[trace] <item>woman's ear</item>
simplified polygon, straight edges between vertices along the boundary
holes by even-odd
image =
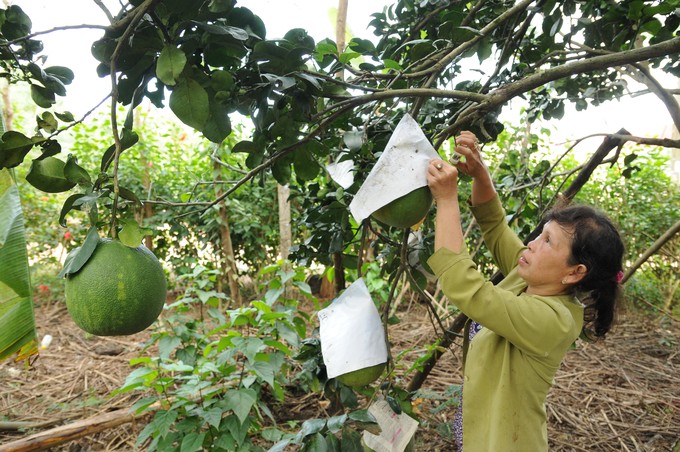
[[[587,275],[588,271],[587,267],[583,264],[579,264],[572,267],[568,274],[563,280],[563,284],[574,285],[579,282]]]

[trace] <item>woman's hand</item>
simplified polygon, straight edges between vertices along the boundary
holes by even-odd
[[[447,162],[437,158],[431,160],[428,166],[427,179],[428,185],[436,202],[440,202],[453,199],[457,200],[458,193],[457,189],[458,171],[454,166]]]
[[[472,132],[466,131],[462,131],[459,136],[455,138],[455,152],[465,157],[456,164],[457,169],[462,172],[469,175],[474,179],[480,178],[484,178],[488,176],[488,170],[482,158],[478,139]]]
[[[496,196],[496,192],[488,169],[482,158],[478,141],[475,135],[468,131],[462,131],[455,141],[456,142],[455,151],[465,157],[456,164],[457,169],[462,172],[471,176],[473,179],[471,199],[472,205],[480,205],[490,200]]]

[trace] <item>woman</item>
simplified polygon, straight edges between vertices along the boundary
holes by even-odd
[[[527,452],[548,451],[545,400],[555,374],[566,352],[583,330],[603,337],[611,326],[620,289],[622,257],[624,248],[619,233],[606,216],[587,206],[572,206],[550,212],[540,235],[525,246],[508,226],[489,173],[481,157],[476,136],[464,131],[456,140],[456,151],[465,158],[454,166],[439,159],[432,160],[428,168],[428,182],[437,206],[435,225],[435,252],[427,262],[438,277],[443,293],[469,318],[483,326],[470,342],[465,356],[462,407],[462,444],[467,452],[510,451]],[[457,187],[458,171],[473,177],[471,209],[483,233],[484,240],[505,278],[496,287],[479,272],[464,246]]]

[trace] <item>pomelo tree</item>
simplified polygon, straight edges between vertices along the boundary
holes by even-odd
[[[64,96],[74,73],[68,68],[41,65],[41,35],[32,31],[30,18],[17,6],[11,6],[0,13],[0,62],[10,83],[28,83],[32,100],[42,109],[30,134],[9,130],[0,140],[0,167],[4,173],[20,165],[36,165],[27,180],[43,191],[72,190],[60,213],[64,219],[75,209],[87,211],[92,226],[115,237],[133,213],[132,205],[147,201],[141,191],[121,184],[120,161],[140,140],[134,123],[141,105],[168,108],[181,121],[227,152],[243,155],[240,179],[215,195],[205,206],[183,206],[180,197],[169,208],[201,211],[215,207],[250,183],[271,181],[290,186],[301,208],[301,222],[307,229],[305,240],[294,244],[290,259],[333,267],[338,290],[343,290],[346,268],[362,275],[365,259],[378,252],[387,257],[384,268],[394,288],[405,273],[417,287],[423,280],[408,263],[408,230],[384,228],[369,219],[357,225],[347,208],[404,113],[412,114],[436,149],[447,149],[454,135],[463,129],[473,130],[483,143],[493,143],[504,129],[497,117],[513,98],[527,100],[527,120],[560,120],[567,104],[583,110],[624,96],[629,73],[645,83],[678,129],[680,125],[680,108],[671,91],[656,81],[652,70],[680,76],[680,1],[657,2],[633,0],[619,2],[585,1],[399,1],[374,14],[371,24],[374,40],[354,37],[343,47],[330,38],[315,42],[303,28],[293,28],[283,36],[270,36],[258,13],[229,0],[132,0],[115,13],[107,14],[112,20],[92,47],[92,55],[99,63],[98,74],[111,80],[110,144],[100,152],[98,170],[88,170],[79,165],[77,155],[65,157],[61,135],[80,119],[54,108],[58,96]],[[611,152],[627,143],[680,148],[680,140],[633,136],[622,130],[604,132],[605,140],[567,187],[571,198]],[[330,179],[323,168],[339,159],[354,162],[354,183],[346,190]],[[555,162],[541,161],[525,174],[544,181],[554,177]],[[251,134],[233,141],[232,124],[244,116],[253,125]],[[539,216],[537,206],[520,202],[512,212],[518,218]],[[508,149],[495,148],[498,154],[490,157],[523,168]],[[94,213],[106,209],[106,225]],[[455,332],[455,324],[442,326],[442,331]],[[409,386],[416,390],[422,378]]]

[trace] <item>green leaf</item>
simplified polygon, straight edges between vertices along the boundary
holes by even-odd
[[[67,85],[71,83],[74,80],[75,76],[73,71],[67,67],[59,66],[52,66],[44,68],[44,72],[58,79],[62,84]]]
[[[45,108],[49,108],[56,102],[55,93],[51,89],[33,84],[31,84],[30,91],[32,100],[40,107]]]
[[[51,139],[47,139],[37,144],[42,148],[42,152],[38,160],[42,159],[59,154],[61,151],[61,145],[55,140]]]
[[[279,159],[274,162],[271,168],[273,176],[279,184],[283,185],[287,185],[289,183],[292,172],[291,165],[287,159]]]
[[[200,432],[202,433],[195,432],[191,432],[185,436],[182,440],[180,448],[180,452],[193,452],[202,449],[203,443],[207,432]]]
[[[295,151],[293,155],[295,173],[298,180],[302,182],[308,181],[314,179],[319,173],[321,168],[314,157],[311,152],[306,146]]]
[[[158,411],[155,416],[152,422],[151,422],[160,437],[164,437],[169,433],[171,428],[175,422],[178,416],[178,412],[174,410],[168,411]]]
[[[206,123],[203,129],[203,133],[206,138],[215,143],[222,143],[222,141],[232,133],[231,122],[229,116],[229,110],[228,106],[214,100],[210,100],[210,113]]]
[[[233,146],[232,151],[233,152],[255,153],[260,152],[259,148],[256,144],[251,141],[244,140],[237,143]]]
[[[60,112],[55,112],[56,117],[60,120],[64,122],[74,122],[75,120],[72,113],[68,112],[58,113]]]
[[[301,427],[299,434],[302,437],[304,437],[315,434],[323,430],[326,425],[326,419],[310,419],[305,421],[304,421]]]
[[[228,35],[240,41],[246,41],[249,37],[248,33],[245,29],[225,25],[211,24],[195,21],[189,21],[210,34],[219,36],[223,36]]]
[[[150,235],[150,230],[146,228],[141,228],[137,222],[133,220],[123,222],[124,225],[118,235],[121,242],[127,246],[134,248],[140,246],[141,242],[145,235]]]
[[[250,366],[250,370],[253,370],[260,378],[266,382],[271,386],[274,386],[274,380],[276,373],[280,371],[280,367],[277,362],[272,363],[268,362],[258,361]]]
[[[377,422],[374,416],[364,409],[365,410],[359,410],[353,411],[348,414],[348,417],[352,420],[359,422],[368,423],[375,423]]]
[[[41,160],[35,159],[32,163],[28,173],[25,178],[31,185],[40,190],[49,193],[58,193],[68,191],[77,184],[67,179],[65,175],[65,162],[55,157],[47,157]]]
[[[91,178],[89,174],[85,169],[78,165],[78,161],[76,157],[69,153],[66,164],[64,168],[64,174],[66,179],[79,185],[88,187],[92,185]]]
[[[363,133],[359,131],[350,131],[343,134],[343,141],[347,146],[350,150],[355,151],[360,150],[363,144]]]
[[[142,203],[134,192],[126,188],[119,185],[118,189],[118,193],[120,197],[133,203],[141,207]],[[113,183],[105,187],[113,193],[115,189]]]
[[[45,112],[40,116],[36,117],[37,127],[44,130],[48,133],[52,133],[56,131],[58,127],[58,122],[54,116],[51,112]]]
[[[209,116],[209,100],[207,92],[199,83],[192,79],[186,78],[179,81],[170,96],[169,106],[175,115],[184,123],[197,130],[202,131]]]
[[[25,157],[32,148],[34,144],[32,140],[20,132],[12,131],[8,131],[3,134],[0,140],[0,169],[5,168],[11,168],[17,166],[22,163]]]
[[[328,452],[327,444],[326,439],[321,433],[315,433],[308,439],[306,443],[305,452]]]
[[[241,388],[242,389],[228,391],[225,396],[225,404],[226,408],[232,410],[238,418],[242,424],[245,422],[251,409],[257,400],[257,393],[253,389]]]
[[[205,423],[214,427],[218,428],[221,422],[223,411],[219,408],[213,408],[204,411],[200,411],[202,417]]]
[[[347,414],[343,414],[338,416],[334,416],[327,420],[327,424],[329,431],[333,433],[336,433],[342,429],[344,425],[348,418]]]
[[[167,85],[171,86],[175,85],[186,64],[187,60],[185,53],[183,51],[172,45],[166,45],[161,52],[156,65],[156,75],[160,81]]]
[[[477,53],[480,64],[489,57],[492,53],[492,44],[490,39],[482,39],[479,43],[477,47]]]
[[[210,12],[217,13],[225,12],[231,10],[233,7],[233,0],[211,0],[209,6]]]
[[[343,452],[363,452],[363,446],[361,442],[361,434],[355,430],[346,428],[347,429],[343,429],[342,436],[342,446]]]
[[[26,36],[31,33],[32,23],[28,15],[26,15],[20,7],[15,5],[10,5],[5,11],[5,19],[1,29],[5,39],[12,40]]]
[[[250,426],[251,422],[246,419],[246,422],[241,422],[235,415],[231,415],[224,419],[223,422],[224,428],[226,428],[237,443],[242,444],[246,437],[248,433]],[[230,448],[227,450],[235,450],[234,448]]]
[[[0,360],[5,359],[19,352],[18,360],[37,352],[37,339],[31,294],[30,274],[27,255],[24,223],[18,190],[11,173],[6,169],[1,169],[0,174],[0,326]]]
[[[97,229],[93,226],[89,230],[85,240],[82,246],[75,249],[68,255],[63,268],[58,275],[59,278],[77,273],[87,262],[92,255],[99,241],[99,237]]]
[[[79,193],[80,194],[75,194],[68,197],[64,203],[61,210],[59,218],[59,223],[62,227],[66,227],[66,223],[65,218],[68,213],[74,208],[74,203],[79,199],[85,196],[85,194]]]

